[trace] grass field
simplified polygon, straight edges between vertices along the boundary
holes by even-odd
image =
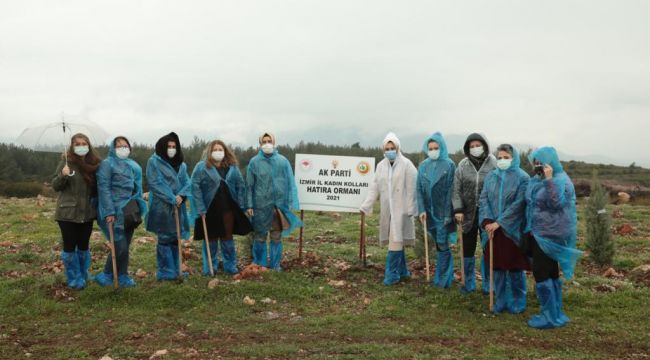
[[[565,310],[572,320],[567,327],[547,332],[527,328],[526,319],[539,310],[529,275],[528,311],[523,314],[491,316],[487,310],[488,298],[478,293],[462,296],[456,287],[443,291],[428,286],[421,271],[409,282],[388,288],[381,284],[386,249],[376,246],[377,216],[369,217],[369,267],[360,266],[357,256],[359,217],[355,215],[306,212],[305,250],[311,252],[303,263],[296,260],[296,240],[285,240],[286,272],[266,273],[261,280],[233,281],[231,277],[219,273],[220,284],[212,290],[207,285],[210,279],[195,273],[182,283],[160,283],[155,280],[155,241],[140,228],[131,247],[131,272],[143,269],[148,275],[136,279],[138,287],[116,291],[93,284],[81,292],[66,289],[58,261],[61,247],[58,227],[52,218],[54,201],[49,199],[39,208],[35,199],[0,199],[0,359],[74,359],[98,359],[106,355],[114,359],[149,359],[156,351],[167,350],[166,359],[241,358],[377,359],[482,358],[608,359],[617,358],[643,359],[650,357],[649,287],[641,287],[627,278],[628,271],[639,265],[650,263],[650,206],[618,206],[624,215],[614,223],[629,223],[637,230],[631,237],[616,236],[617,250],[614,267],[621,277],[607,278],[583,256],[574,281],[565,283],[564,295]],[[93,274],[103,267],[107,252],[102,239],[95,235],[91,241]],[[247,240],[238,238],[240,265],[248,263]],[[200,263],[198,243],[194,243],[189,265],[196,270]],[[584,247],[584,224],[580,223],[580,247]],[[246,295],[256,300],[253,306],[242,303]],[[408,250],[407,259],[414,259],[413,250]]]

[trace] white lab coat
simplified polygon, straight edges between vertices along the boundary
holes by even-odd
[[[364,214],[368,215],[372,213],[374,203],[379,195],[380,198],[380,212],[379,239],[381,246],[390,243],[401,243],[401,245],[413,245],[415,237],[414,218],[417,214],[416,197],[416,188],[417,170],[411,161],[398,152],[398,155],[392,166],[388,159],[384,159],[377,165],[374,179],[369,188],[367,196],[360,209]]]

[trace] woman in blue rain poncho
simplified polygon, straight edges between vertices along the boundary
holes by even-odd
[[[426,139],[422,150],[429,156],[419,165],[417,179],[417,202],[420,221],[427,224],[427,231],[435,241],[437,253],[436,268],[433,283],[436,287],[447,288],[451,286],[453,279],[453,257],[450,249],[457,242],[453,214],[452,197],[455,165],[449,157],[446,143],[442,135],[438,132]]]
[[[529,326],[540,329],[554,328],[564,326],[569,320],[562,308],[562,283],[559,277],[559,267],[567,279],[572,279],[575,265],[582,252],[576,249],[577,225],[576,202],[575,190],[570,178],[563,169],[556,151],[553,147],[542,147],[532,152],[528,159],[534,165],[536,175],[531,179],[526,193],[527,209],[527,221],[526,230],[533,261],[533,273],[536,283],[536,293],[541,309],[541,313],[532,317],[528,322]]]
[[[158,140],[155,146],[155,152],[148,161],[146,171],[146,176],[149,192],[149,210],[146,220],[146,229],[157,234],[157,246],[156,250],[157,268],[157,280],[174,280],[179,278],[179,260],[178,248],[179,236],[177,232],[175,210],[179,213],[180,238],[187,241],[190,236],[190,228],[187,213],[187,200],[191,193],[191,185],[178,135],[172,131]]]
[[[493,260],[496,303],[494,307],[494,313],[500,313],[506,311],[514,314],[523,312],[526,308],[526,283],[525,270],[530,270],[530,266],[522,245],[526,219],[526,203],[525,196],[530,177],[520,167],[520,160],[519,153],[510,145],[504,144],[497,147],[497,168],[488,174],[485,180],[480,199],[479,222],[484,230],[493,237]],[[481,245],[486,249],[484,262],[489,263],[489,248],[485,243]],[[509,279],[510,287],[506,286]]]
[[[109,239],[109,226],[113,226],[118,277],[119,285],[123,287],[135,287],[135,281],[128,275],[129,255],[129,247],[135,230],[139,224],[131,221],[125,221],[125,208],[136,209],[140,216],[145,216],[148,208],[142,197],[142,169],[134,160],[130,159],[131,145],[125,137],[119,136],[112,141],[109,147],[108,157],[102,161],[96,174],[98,190],[98,223],[107,239]],[[112,285],[113,268],[111,255],[109,253],[104,270],[95,277],[96,282],[104,287]],[[138,216],[129,216],[130,219]],[[130,215],[134,214],[129,210]]]
[[[253,244],[253,263],[279,271],[281,270],[282,250],[282,236],[288,236],[295,228],[303,226],[300,219],[291,212],[299,208],[297,191],[291,166],[289,162],[284,156],[280,155],[275,147],[277,139],[270,133],[264,133],[259,139],[260,151],[249,162],[246,175],[248,215],[252,218],[252,224],[254,229]],[[270,262],[268,261],[266,239],[268,233],[270,237]]]
[[[238,166],[238,162],[233,152],[220,140],[215,140],[208,145],[203,158],[195,167],[192,176],[192,218],[195,225],[194,240],[205,240],[202,216],[205,216],[213,270],[217,271],[219,262],[218,255],[218,248],[220,243],[224,272],[233,274],[238,272],[237,263],[237,257],[233,235],[245,235],[253,231],[249,220],[244,213],[246,209],[246,192],[244,180]],[[205,241],[202,241],[203,265],[202,269],[205,276],[211,274]]]
[[[456,169],[454,183],[454,193],[452,199],[456,221],[462,225],[463,237],[463,242],[465,282],[461,288],[461,292],[466,293],[474,291],[476,287],[475,278],[475,254],[478,236],[483,244],[488,237],[478,224],[479,200],[485,177],[496,167],[496,159],[490,152],[488,141],[482,134],[474,133],[468,136],[464,145],[463,150],[466,157],[460,161]],[[482,280],[482,293],[489,294],[489,273],[486,264],[482,260],[480,268]]]
[[[405,246],[414,244],[415,231],[413,218],[417,215],[416,194],[416,186],[417,170],[410,160],[401,153],[400,141],[393,132],[387,134],[383,142],[384,159],[379,162],[376,168],[375,176],[370,185],[367,197],[360,207],[360,211],[367,215],[372,213],[374,202],[380,197],[380,228],[379,236],[380,244],[389,246],[383,283],[386,285],[392,285],[409,278],[411,274],[408,270],[404,250]]]

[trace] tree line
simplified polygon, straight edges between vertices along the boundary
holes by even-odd
[[[0,194],[7,196],[21,196],[11,193],[13,188],[30,187],[32,192],[37,191],[38,187],[50,182],[55,174],[56,168],[62,157],[62,153],[37,152],[12,144],[0,143]],[[293,166],[296,153],[349,156],[372,157],[378,162],[383,158],[383,150],[380,146],[370,147],[365,147],[357,143],[349,145],[330,145],[319,142],[300,142],[294,145],[278,145],[279,152],[287,158]],[[571,177],[590,177],[594,168],[598,169],[601,178],[632,181],[642,186],[650,186],[650,170],[633,165],[629,167],[622,167],[611,165],[594,165],[581,162],[570,161],[564,163],[565,168]],[[207,146],[208,142],[195,136],[189,144],[183,146],[183,151],[190,173],[196,164],[202,157]],[[155,150],[152,145],[134,143],[132,147],[131,158],[137,162],[144,169],[149,158]],[[259,150],[255,147],[231,146],[238,159],[243,173],[249,161]],[[423,152],[411,152],[403,154],[417,165],[427,157]],[[522,168],[528,172],[533,171],[527,159],[531,150],[526,150],[521,153]],[[465,157],[461,148],[449,155],[456,164]],[[102,158],[106,157],[108,149],[107,145],[96,148]]]

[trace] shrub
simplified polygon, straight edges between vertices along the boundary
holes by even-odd
[[[594,171],[593,176],[591,194],[587,202],[586,211],[586,246],[590,253],[590,257],[598,266],[608,265],[612,263],[613,258],[615,251],[613,239],[611,232],[611,219],[606,210],[606,206],[610,200],[607,192],[602,186],[598,178],[597,171]]]
[[[0,182],[0,195],[8,197],[27,198],[31,197],[35,197],[40,194],[43,190],[43,184],[36,182]]]

